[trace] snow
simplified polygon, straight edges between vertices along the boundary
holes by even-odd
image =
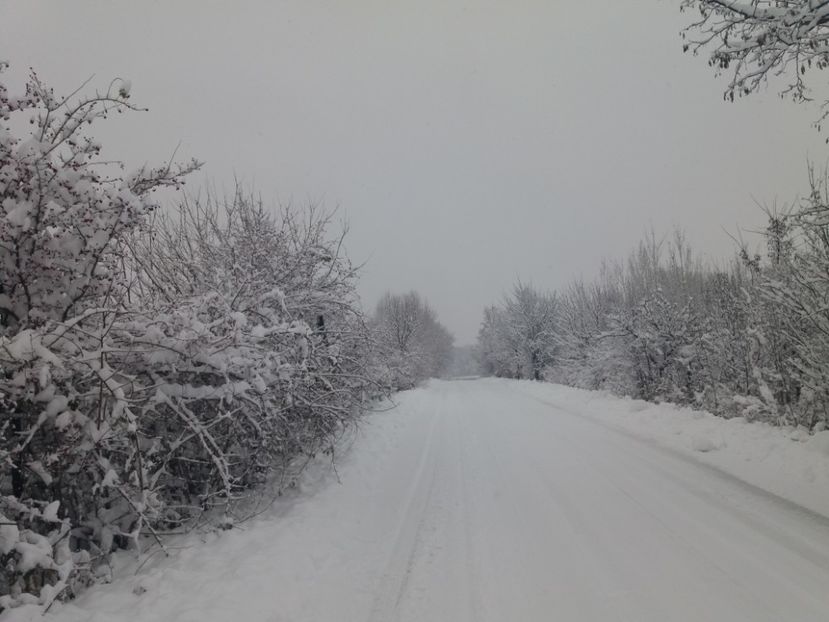
[[[28,468],[39,476],[42,482],[47,486],[52,484],[53,478],[40,461],[35,461],[27,463]]]
[[[12,523],[0,512],[0,555],[6,555],[13,549],[19,538],[19,531],[16,524]]]
[[[619,398],[607,393],[583,390],[557,385],[521,381],[517,384],[521,392],[634,435],[695,458],[767,491],[829,517],[829,434],[824,431],[811,435],[802,428],[779,427],[757,422],[748,422],[743,418],[724,419],[705,412],[668,404],[655,404],[637,400]]]
[[[816,433],[806,442],[806,446],[811,450],[822,454],[829,457],[829,431],[823,430]]]
[[[701,434],[693,437],[691,444],[692,449],[698,452],[705,453],[719,449],[722,445],[718,444],[710,435]]]
[[[55,565],[52,560],[52,547],[48,540],[43,536],[30,531],[14,545],[15,551],[20,555],[20,559],[17,564],[17,571],[25,573],[37,567],[47,568],[51,568]]]
[[[125,79],[121,81],[118,93],[121,98],[125,99],[129,98],[132,88],[132,84],[131,80]]]
[[[52,353],[47,348],[42,345],[40,336],[34,330],[26,329],[16,334],[13,338],[9,339],[5,337],[0,338],[0,348],[4,348],[10,357],[22,361],[30,361],[39,358],[58,367],[62,366],[61,361]]]
[[[350,450],[343,445],[336,473],[316,462],[295,494],[287,495],[254,520],[235,523],[230,530],[195,534],[169,542],[169,559],[157,552],[140,560],[117,557],[113,583],[92,588],[71,604],[53,606],[43,618],[35,606],[26,606],[0,615],[0,621],[78,622],[243,620],[250,622],[370,621],[567,621],[632,620],[639,622],[826,621],[829,603],[829,520],[764,491],[807,502],[816,511],[827,505],[828,433],[792,440],[792,431],[722,419],[666,405],[652,405],[547,384],[485,379],[460,382],[432,382],[428,387],[398,394],[399,407],[367,417]]]
[[[60,501],[53,501],[45,507],[42,511],[41,516],[42,520],[49,522],[60,523],[61,521],[57,514],[60,506]]]
[[[31,204],[24,202],[19,202],[15,208],[8,211],[5,218],[8,225],[19,228],[25,231],[31,227],[31,212],[32,214]]]

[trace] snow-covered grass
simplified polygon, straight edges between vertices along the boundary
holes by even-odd
[[[504,381],[494,379],[490,381],[512,383],[520,391],[564,410],[596,421],[653,442],[704,462],[757,487],[829,517],[829,429],[811,434],[803,428],[779,427],[760,422],[749,422],[742,418],[725,419],[706,412],[666,403],[658,404],[615,396],[606,392],[590,391],[553,384],[528,381]]]

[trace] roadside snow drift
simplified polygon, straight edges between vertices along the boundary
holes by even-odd
[[[705,412],[668,404],[657,404],[623,398],[600,392],[588,391],[550,384],[519,381],[516,386],[521,393],[549,402],[550,406],[565,410],[654,442],[693,457],[760,488],[829,517],[829,430],[822,430],[810,435],[806,429],[777,427],[757,422],[748,423],[744,418],[724,419]]]

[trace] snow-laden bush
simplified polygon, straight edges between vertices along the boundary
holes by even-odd
[[[116,548],[140,548],[148,538],[161,542],[160,532],[191,525],[203,514],[223,516],[233,512],[233,504],[276,473],[291,477],[297,464],[318,452],[333,452],[333,441],[377,392],[368,370],[371,340],[355,295],[355,271],[341,252],[342,237],[329,235],[330,216],[313,209],[272,213],[259,202],[238,192],[229,199],[185,199],[165,217],[151,195],[158,187],[178,185],[195,164],[142,169],[124,176],[117,165],[100,161],[101,146],[81,134],[90,123],[130,108],[128,87],[118,81],[106,93],[76,102],[57,98],[32,74],[23,97],[11,97],[0,84],[0,352],[0,609],[28,602],[47,604],[106,572],[107,556]],[[29,136],[14,134],[21,118],[31,121]]]
[[[758,268],[758,298],[769,310],[772,321],[764,334],[763,346],[776,345],[782,355],[773,360],[775,374],[770,383],[781,406],[781,415],[786,422],[811,428],[829,422],[829,277],[829,179],[819,177],[810,171],[811,193],[797,208],[783,214],[769,214],[768,238],[770,262]]]
[[[150,233],[133,242],[137,268],[136,295],[153,314],[129,322],[129,342],[141,346],[141,356],[131,353],[124,364],[146,392],[145,416],[151,428],[146,435],[164,437],[157,466],[178,494],[177,504],[202,506],[213,504],[213,496],[226,503],[240,490],[261,482],[278,465],[287,465],[293,458],[331,447],[333,437],[355,418],[365,402],[377,393],[366,369],[370,340],[355,296],[355,270],[340,252],[342,239],[326,237],[330,216],[316,211],[271,213],[258,201],[239,192],[224,202],[211,197],[184,201],[173,218],[158,219]]]
[[[79,528],[82,520],[117,522],[117,517],[100,519],[91,508],[103,506],[99,472],[105,472],[109,444],[114,444],[112,430],[126,430],[120,449],[128,453],[137,441],[123,389],[106,360],[106,336],[124,307],[128,278],[121,253],[126,237],[138,229],[157,206],[152,194],[159,187],[176,187],[197,164],[144,167],[125,175],[120,166],[101,158],[102,146],[84,133],[91,124],[112,114],[136,109],[129,101],[129,90],[124,82],[115,81],[106,92],[77,100],[58,97],[32,72],[22,95],[13,97],[0,81],[0,388],[0,460],[4,466],[0,479],[4,517],[18,525],[19,540],[4,557],[6,576],[0,584],[0,608],[18,600],[33,586],[68,580],[62,570],[41,563],[25,553],[38,547],[48,562],[46,539],[53,540],[52,520],[32,522],[25,515],[59,506],[64,518]],[[72,547],[81,539],[75,531],[62,534],[58,540]],[[128,502],[140,508],[145,500],[131,496]],[[36,565],[46,574],[33,583]],[[49,595],[33,591],[42,601]],[[28,133],[13,130],[28,126]]]
[[[122,268],[118,246],[125,234],[138,227],[156,204],[152,198],[153,191],[162,186],[178,186],[185,174],[197,166],[193,163],[184,166],[164,165],[157,168],[143,167],[128,174],[101,159],[102,146],[84,133],[89,125],[112,114],[137,109],[128,101],[129,93],[119,82],[119,88],[76,101],[58,97],[32,73],[22,96],[11,96],[0,81],[0,217],[0,311],[4,326],[13,329],[40,327],[50,322],[62,322],[105,300],[115,300],[123,293],[116,286]],[[27,136],[16,136],[11,127],[27,121],[32,129]]]

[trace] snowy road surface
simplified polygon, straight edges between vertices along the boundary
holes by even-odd
[[[636,439],[524,391],[519,384],[495,380],[437,382],[400,396],[397,410],[372,416],[348,457],[339,465],[340,483],[332,482],[275,515],[225,534],[214,542],[183,551],[174,559],[91,591],[74,604],[58,608],[48,619],[312,622],[616,621],[800,622],[829,620],[829,521],[682,456]]]

